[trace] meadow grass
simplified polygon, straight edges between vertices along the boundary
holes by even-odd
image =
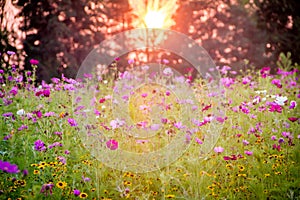
[[[205,128],[209,128],[210,122],[200,125],[201,129],[193,133],[193,138],[185,142],[191,144],[179,159],[167,166],[151,172],[139,173],[114,169],[109,167],[90,152],[79,132],[80,127],[76,115],[80,115],[80,100],[74,105],[74,93],[77,81],[63,77],[52,79],[52,83],[43,83],[37,86],[33,84],[34,74],[25,73],[22,81],[18,70],[1,71],[0,128],[0,199],[149,199],[300,199],[300,134],[299,130],[300,119],[299,100],[300,96],[299,79],[299,71],[289,68],[279,68],[278,73],[270,76],[270,69],[248,70],[241,75],[229,75],[235,73],[229,68],[217,68],[223,76],[220,80],[224,87],[224,97],[220,103],[225,113],[225,118],[217,120],[222,124],[222,130],[217,142],[209,152],[201,153],[201,146],[205,145]],[[113,119],[110,97],[113,81],[109,79],[109,83],[99,82],[96,105],[98,112],[96,113],[98,122],[95,127],[85,129],[97,129],[120,142],[115,147],[146,154],[168,144],[177,133],[174,124],[178,119],[181,108],[171,91],[167,96],[167,90],[156,85],[140,87],[129,100],[128,109],[133,122],[149,121],[152,116],[143,109],[139,109],[141,105],[160,104],[157,100],[147,101],[154,96],[153,90],[158,90],[157,94],[165,97],[165,105],[172,105],[173,110],[165,112],[165,116],[170,122],[156,132],[156,138],[138,142],[124,133],[124,127],[111,123]],[[197,103],[200,122],[215,105],[211,105],[208,97],[202,97],[205,84],[200,78],[190,85],[198,98]]]

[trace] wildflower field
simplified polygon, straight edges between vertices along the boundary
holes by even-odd
[[[98,79],[91,109],[86,107],[84,94],[78,96],[78,90],[89,86],[89,80],[93,78],[94,74],[85,74],[86,81],[64,77],[52,78],[52,83],[35,84],[35,70],[22,72],[13,65],[8,69],[0,71],[0,139],[0,199],[124,199],[282,199],[300,199],[300,116],[299,101],[300,97],[299,66],[291,63],[288,57],[282,54],[276,70],[273,74],[270,67],[263,67],[259,70],[247,69],[236,72],[227,66],[210,69],[219,72],[223,98],[218,102],[224,116],[215,116],[212,112],[217,106],[206,87],[207,81],[200,78],[193,79],[189,76],[176,77],[170,68],[165,67],[163,71],[169,82],[172,75],[176,83],[173,87],[188,86],[194,93],[195,98],[179,101],[173,91],[155,84],[140,87],[130,96],[111,96],[118,89],[115,82],[130,78],[130,73],[124,72],[117,78]],[[151,153],[176,142],[178,150],[182,152],[178,158],[155,170],[151,168],[147,171],[142,172],[133,167],[126,170],[125,166],[113,167],[129,158],[119,154],[121,149],[145,157],[155,160]],[[220,133],[207,152],[203,152],[203,148],[209,141],[208,129],[213,122],[222,126]],[[147,139],[137,139],[126,132],[138,131],[155,136]],[[122,107],[112,106],[122,101],[128,109],[128,115],[121,117]],[[185,106],[191,108],[191,112],[195,112],[192,118],[185,117]],[[33,70],[38,67],[39,61],[31,59]],[[88,123],[84,122],[88,115],[94,118]],[[130,118],[132,124],[128,124],[126,117]],[[149,111],[155,103],[154,112]],[[183,152],[181,144],[186,145]],[[176,154],[176,149],[172,149],[172,153]]]

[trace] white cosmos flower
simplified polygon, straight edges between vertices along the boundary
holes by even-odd
[[[169,68],[165,68],[163,71],[163,74],[167,76],[169,76],[173,75],[173,73],[172,69],[168,67]]]
[[[18,116],[19,115],[20,116],[25,115],[25,113],[24,109],[21,109],[16,112]]]
[[[286,96],[276,96],[275,104],[276,103],[279,105],[283,106],[288,99]]]

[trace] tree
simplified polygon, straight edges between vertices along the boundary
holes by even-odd
[[[18,52],[15,46],[16,44],[17,37],[11,25],[9,25],[7,17],[8,17],[6,1],[1,1],[0,4],[0,53],[3,55],[0,55],[0,69],[8,69],[8,66],[12,63],[9,63],[9,56],[5,56],[6,52],[10,51],[14,52]],[[15,60],[14,64],[17,64],[17,60]],[[18,59],[18,53],[15,58]]]
[[[51,77],[56,76],[63,72],[70,76],[74,77],[81,63],[90,50],[93,48],[93,45],[99,43],[104,37],[102,33],[97,30],[97,27],[102,25],[99,21],[90,20],[94,13],[91,7],[96,4],[96,1],[78,0],[66,0],[62,1],[46,0],[37,1],[33,0],[18,0],[16,4],[22,8],[19,16],[25,18],[20,30],[24,31],[26,36],[23,42],[25,51],[29,56],[25,58],[26,63],[25,68],[30,70],[30,66],[28,60],[32,58],[37,59],[40,61],[38,73],[39,80],[44,80],[48,81]]]
[[[257,17],[258,27],[263,30],[267,30],[267,41],[266,52],[273,55],[277,59],[281,51],[285,53],[290,52],[292,53],[292,58],[293,62],[300,63],[300,58],[299,54],[300,50],[300,34],[299,36],[300,28],[300,14],[299,16],[300,5],[298,0],[290,0],[286,1],[278,0],[262,0],[264,1],[255,0],[253,5],[258,8],[256,13]]]
[[[248,60],[254,65],[259,67],[269,62],[271,59],[264,55],[264,47],[266,43],[265,36],[266,33],[256,28],[256,23],[253,10],[250,6],[239,1],[223,1],[217,0],[213,1],[201,0],[188,0],[184,1],[180,1],[181,5],[179,11],[176,15],[176,24],[173,28],[190,36],[202,46],[206,49],[217,65],[230,65],[237,69],[245,65],[243,60]]]

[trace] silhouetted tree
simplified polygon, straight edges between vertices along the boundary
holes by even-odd
[[[267,40],[268,44],[266,47],[266,51],[271,54],[276,58],[278,58],[279,53],[282,52],[286,53],[291,51],[292,55],[292,60],[295,62],[300,63],[300,58],[299,54],[300,50],[300,16],[299,12],[300,8],[300,4],[298,0],[290,0],[286,1],[278,0],[262,0],[264,1],[255,0],[254,4],[258,9],[256,13],[257,17],[258,27],[263,30],[267,30]]]
[[[21,6],[21,10],[20,14],[24,19],[21,30],[25,32],[26,37],[23,42],[25,52],[31,57],[26,57],[26,64],[25,68],[30,69],[28,59],[33,58],[40,60],[38,75],[39,79],[48,80],[53,76],[56,76],[63,71],[68,73],[67,75],[74,77],[81,63],[87,54],[93,47],[93,45],[98,43],[104,38],[103,34],[96,28],[101,25],[101,23],[90,19],[95,14],[92,7],[98,3],[97,1],[77,0],[64,0],[62,1],[46,0],[37,1],[33,0],[18,0],[16,5]],[[66,68],[72,69],[66,71]]]

